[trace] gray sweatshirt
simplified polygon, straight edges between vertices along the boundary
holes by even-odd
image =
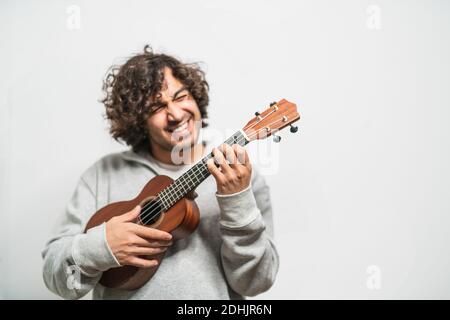
[[[247,189],[232,195],[217,195],[214,177],[210,176],[196,189],[198,196],[195,200],[200,210],[200,222],[196,231],[187,238],[175,242],[168,250],[157,272],[144,286],[134,291],[128,291],[106,288],[98,282],[104,270],[120,266],[107,244],[105,232],[105,223],[84,233],[85,226],[92,215],[98,210],[109,203],[132,199],[137,196],[148,181],[156,175],[163,174],[175,179],[191,166],[177,166],[160,163],[148,154],[127,151],[106,156],[94,164],[82,175],[63,216],[57,226],[55,235],[49,240],[42,254],[44,260],[43,275],[46,286],[53,292],[66,299],[76,299],[82,297],[93,289],[93,299],[240,299],[246,296],[254,296],[269,289],[274,282],[279,267],[279,259],[273,240],[273,223],[269,189],[261,175],[253,168],[251,185]]]

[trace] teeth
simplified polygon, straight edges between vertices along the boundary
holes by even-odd
[[[174,128],[173,132],[177,132],[182,131],[186,129],[187,129],[187,122],[185,122],[185,123],[181,125],[175,129]]]

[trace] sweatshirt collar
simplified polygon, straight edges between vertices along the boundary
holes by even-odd
[[[146,158],[145,152],[141,152],[137,153],[132,150],[128,150],[121,153],[122,157],[126,160],[139,163],[144,165],[147,167],[157,175],[159,175],[157,168],[151,163],[147,157]]]
[[[153,163],[152,162],[150,157],[151,157],[147,151],[134,152],[134,151],[130,149],[121,153],[122,157],[126,160],[139,163],[144,165],[147,167],[157,175],[160,175],[157,164]],[[209,148],[209,142],[204,140],[205,144],[205,148]],[[184,165],[181,165],[180,168],[185,167]]]

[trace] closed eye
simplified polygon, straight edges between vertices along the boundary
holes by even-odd
[[[188,94],[184,94],[180,96],[173,100],[176,101],[181,101],[188,96],[186,95]]]
[[[157,102],[150,105],[150,112],[153,113],[154,113],[166,107],[168,105],[166,104],[161,102]]]

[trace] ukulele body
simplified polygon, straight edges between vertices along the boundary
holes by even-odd
[[[175,204],[152,221],[151,224],[144,225],[171,233],[174,241],[181,239],[186,237],[194,231],[199,223],[200,215],[198,207],[194,201],[184,197]],[[112,203],[102,208],[94,214],[88,222],[85,231],[106,222],[112,218],[123,214],[130,211],[138,205],[142,206],[153,199],[159,192],[170,185],[173,181],[169,176],[159,175],[150,180],[145,186],[137,197],[131,200]],[[127,290],[134,290],[139,288],[145,284],[155,273],[163,258],[165,253],[155,255],[150,258],[155,259],[159,262],[156,267],[146,268],[140,268],[128,265],[110,269],[104,272],[99,283],[106,287]]]

